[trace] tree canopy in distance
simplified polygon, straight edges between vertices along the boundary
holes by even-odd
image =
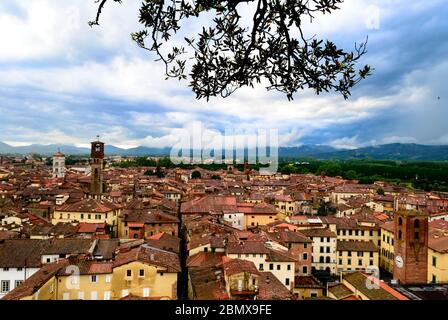
[[[308,88],[313,90],[316,94],[333,91],[340,93],[347,100],[351,94],[351,89],[363,79],[371,74],[371,67],[366,65],[359,69],[355,66],[366,52],[367,41],[356,45],[352,51],[346,51],[337,47],[331,40],[318,40],[315,36],[307,38],[303,32],[304,21],[313,21],[317,13],[332,14],[344,0],[144,0],[140,8],[139,21],[143,26],[142,30],[132,34],[132,39],[142,48],[155,53],[160,61],[165,65],[167,78],[189,79],[192,90],[198,99],[220,96],[227,97],[240,88],[246,86],[252,87],[264,78],[268,81],[267,90],[277,90],[285,94],[290,101],[296,92]],[[171,46],[167,52],[161,46],[169,46],[173,36],[181,31],[181,24],[191,18],[197,18],[208,13],[214,15],[212,27],[203,27],[196,37],[184,37],[186,46],[195,53],[189,56],[185,46]],[[255,7],[250,27],[243,26],[241,11],[244,4],[253,4]],[[99,25],[100,17],[107,0],[94,0],[99,4],[95,20],[89,22],[90,26]],[[186,67],[188,58],[193,60],[192,69]],[[111,0],[121,4],[121,0]]]

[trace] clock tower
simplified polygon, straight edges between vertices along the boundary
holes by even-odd
[[[100,196],[104,192],[103,187],[103,177],[104,155],[104,143],[99,141],[99,136],[98,140],[91,143],[91,155],[90,159],[91,173],[91,186],[90,191],[93,196]]]
[[[394,223],[395,228],[394,237],[394,263],[393,276],[394,280],[398,280],[400,284],[406,285],[415,284],[423,284],[427,283],[428,243],[428,219],[427,215],[419,211],[406,211],[404,210],[395,212]]]

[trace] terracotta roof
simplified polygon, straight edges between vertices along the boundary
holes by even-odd
[[[348,274],[343,276],[344,281],[346,281],[353,286],[360,292],[366,296],[371,300],[410,300],[383,282],[380,282],[380,288],[375,290],[371,290],[366,286],[366,282],[368,277],[369,276],[365,274],[360,272],[356,272]]]
[[[211,212],[222,212],[223,210],[228,211],[232,211],[237,212],[237,201],[235,196],[224,196],[212,195],[182,203],[181,206],[181,210],[182,214],[207,214]]]
[[[56,238],[48,241],[42,254],[52,255],[50,254],[61,254],[65,255],[72,254],[84,254],[88,253],[93,244],[94,240],[90,239],[76,239],[78,238],[70,239],[60,239]]]
[[[389,221],[384,223],[381,225],[381,228],[393,233],[394,233],[395,229],[395,222],[393,221]]]
[[[76,265],[79,269],[79,275],[89,275],[106,274],[110,274],[113,272],[112,268],[114,263],[110,262],[101,262],[91,261],[82,259],[76,263],[70,261],[70,265]],[[58,271],[58,275],[63,275],[67,276],[72,274],[71,271],[64,268],[62,268]]]
[[[372,252],[376,252],[378,251],[378,247],[371,241],[337,241],[337,251],[353,251]]]
[[[180,249],[180,240],[178,237],[165,233],[160,233],[151,237],[146,241],[148,245],[164,250],[170,251],[174,252],[179,253]]]
[[[223,257],[222,258],[222,262],[224,273],[229,276],[241,273],[246,272],[257,275],[259,275],[259,272],[255,266],[253,262],[247,260],[235,259],[231,259],[225,256]]]
[[[288,252],[290,251],[283,251],[271,249],[269,249],[268,257],[267,257],[266,261],[271,262],[294,262],[299,261],[293,255]]]
[[[353,292],[343,284],[338,284],[333,286],[332,286],[328,289],[330,293],[336,297],[336,299],[341,300],[349,297],[353,295]]]
[[[190,268],[205,267],[209,267],[216,266],[222,263],[222,258],[224,255],[224,253],[201,252],[200,252],[196,254],[187,258],[187,267]]]
[[[264,203],[239,203],[238,206],[238,212],[241,212],[248,215],[252,214],[255,215],[271,215],[275,216],[277,213],[276,207],[273,205],[268,204],[263,202]]]
[[[2,243],[0,243],[0,267],[5,268],[15,268],[19,267],[38,268],[41,266],[41,255],[47,246],[49,242],[42,240],[18,239],[12,239],[10,240],[6,240]]]
[[[258,300],[287,300],[291,299],[292,295],[290,292],[275,275],[270,272],[260,272],[259,275],[260,275],[258,283],[259,285],[259,289],[257,297]]]
[[[268,254],[270,250],[265,247],[264,242],[258,241],[238,241],[240,242],[233,241],[229,241],[227,244],[227,253],[230,254]]]
[[[229,296],[225,288],[225,284],[222,276],[223,270],[217,267],[211,267],[207,266],[205,267],[201,267],[193,268],[189,269],[189,277],[191,281],[191,285],[193,293],[196,299],[201,300],[228,300]]]
[[[111,260],[115,257],[115,253],[119,245],[119,240],[117,239],[99,239],[93,253],[93,255],[97,258],[101,257],[102,259],[107,260]]]
[[[296,288],[302,288],[300,287],[307,288],[323,288],[324,286],[313,276],[297,276],[296,275],[294,284]]]
[[[97,232],[98,229],[104,229],[105,227],[105,223],[80,223],[77,232],[80,233],[93,233]]]
[[[62,212],[74,212],[97,213],[107,213],[113,210],[121,208],[122,207],[118,205],[105,200],[89,199],[84,199],[72,204],[67,204],[57,207],[56,207],[55,211]]]
[[[311,229],[306,229],[300,230],[301,233],[310,238],[311,237],[324,237],[337,238],[337,235],[329,229],[327,228],[313,228]]]
[[[448,253],[448,222],[443,220],[436,220],[429,223],[429,233],[428,246],[433,250],[442,253]]]
[[[114,268],[123,265],[130,263],[134,261],[137,261],[151,265],[154,265],[166,269],[166,272],[171,272],[175,273],[180,272],[180,265],[179,256],[175,253],[170,252],[147,246],[143,245],[136,248],[131,249],[127,251],[122,251],[117,254],[114,263]]]
[[[63,259],[56,262],[45,265],[38,271],[29,278],[19,286],[1,299],[6,300],[19,300],[26,297],[33,295],[35,293],[46,283],[60,270],[65,267],[69,265],[68,260]]]
[[[134,222],[147,224],[158,223],[179,223],[179,219],[172,215],[164,213],[160,210],[156,209],[149,209],[151,210],[136,211],[126,214],[123,221],[130,222]]]

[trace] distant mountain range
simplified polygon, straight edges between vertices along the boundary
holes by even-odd
[[[444,145],[432,145],[404,144],[396,143],[360,148],[352,150],[342,149],[337,149],[331,146],[319,145],[305,145],[298,147],[279,147],[279,156],[285,158],[291,158],[308,157],[318,159],[339,159],[339,160],[368,158],[380,160],[407,160],[430,161],[439,161],[448,160],[448,146]],[[59,149],[64,153],[68,155],[88,155],[91,151],[87,148],[80,148],[68,145],[33,145],[16,147],[0,142],[0,154],[31,154],[52,155]],[[170,154],[170,148],[160,148],[138,147],[130,149],[124,149],[109,145],[106,145],[106,155],[137,156],[162,156]]]

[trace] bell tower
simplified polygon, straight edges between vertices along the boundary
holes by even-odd
[[[97,141],[91,142],[91,154],[90,158],[91,174],[91,188],[90,190],[92,195],[101,195],[103,192],[103,179],[104,153],[104,143],[99,141],[99,135]]]
[[[428,232],[429,228],[427,215],[419,211],[408,211],[404,210],[395,212],[394,223],[395,227],[394,238],[394,253],[395,257],[394,261],[393,278],[403,285],[418,284],[423,284],[427,283],[428,255]]]

